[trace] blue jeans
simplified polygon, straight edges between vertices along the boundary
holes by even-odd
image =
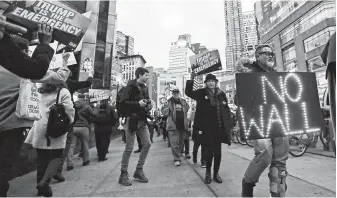
[[[137,131],[130,131],[129,128],[129,116],[126,120],[125,132],[126,136],[126,144],[122,159],[121,166],[121,170],[122,172],[126,172],[128,171],[128,167],[131,154],[133,150],[135,140],[136,132],[139,136],[141,141],[142,147],[137,165],[137,169],[142,169],[148,154],[149,150],[151,146],[149,130],[147,125],[145,121],[140,121],[138,122]]]

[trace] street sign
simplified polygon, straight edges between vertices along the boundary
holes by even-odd
[[[272,73],[246,73],[236,74],[237,95],[239,116],[238,120],[240,128],[241,137],[248,140],[281,137],[306,133],[319,132],[324,126],[323,116],[320,109],[315,73],[282,73],[274,72]]]

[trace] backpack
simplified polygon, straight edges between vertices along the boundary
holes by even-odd
[[[66,113],[65,114],[65,109],[63,105],[59,103],[59,97],[61,89],[60,89],[57,94],[56,104],[53,105],[50,109],[49,117],[48,119],[46,136],[47,140],[47,146],[50,146],[50,137],[52,138],[56,138],[66,134],[68,131],[70,124],[70,120]]]
[[[121,100],[121,96],[123,95],[126,90],[127,92],[127,87],[122,87],[124,88],[120,88],[122,89],[118,91],[116,101],[116,107],[118,114],[119,117],[126,117],[126,112],[127,114],[126,110],[128,110],[124,107],[122,106],[124,106]]]

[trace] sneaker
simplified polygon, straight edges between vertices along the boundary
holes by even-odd
[[[134,151],[134,153],[140,153],[141,151],[141,149],[137,149],[139,150]]]
[[[59,182],[64,182],[65,180],[65,178],[61,175],[63,174],[59,173],[53,176],[53,178]]]
[[[132,184],[130,180],[129,179],[128,173],[126,172],[122,172],[119,178],[119,184],[120,184],[124,186],[131,186]]]
[[[70,171],[74,169],[74,167],[72,166],[68,166],[67,169],[67,171]]]
[[[83,162],[83,166],[86,166],[90,164],[90,160],[89,160],[85,162]]]
[[[203,160],[201,163],[201,167],[204,168],[206,168],[206,164]]]
[[[145,175],[142,169],[136,169],[136,170],[133,176],[136,180],[137,178],[139,182],[146,183],[148,182],[148,180]]]
[[[174,163],[175,166],[180,166],[182,164],[178,161],[177,161],[175,162]]]

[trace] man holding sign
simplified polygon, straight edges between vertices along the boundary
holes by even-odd
[[[273,197],[284,197],[287,188],[286,181],[287,172],[286,169],[286,163],[288,159],[289,144],[287,138],[288,137],[276,137],[278,138],[266,139],[262,139],[254,140],[255,157],[250,163],[244,175],[242,182],[242,197],[253,197],[253,189],[259,178],[266,168],[270,165],[270,170],[268,175],[270,180],[270,192]],[[275,66],[274,53],[271,47],[267,45],[261,45],[256,48],[255,55],[257,61],[248,65],[248,69],[244,71],[245,73],[260,72],[275,72]],[[243,127],[241,122],[240,127]]]

